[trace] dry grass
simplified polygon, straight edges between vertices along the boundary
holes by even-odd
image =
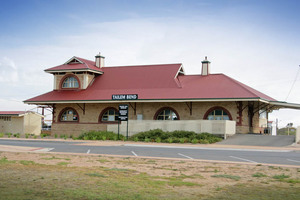
[[[185,160],[184,161],[172,160],[114,157],[85,155],[87,156],[51,154],[21,153],[1,152],[0,157],[0,199],[286,199],[300,199],[300,170],[296,168],[273,167],[258,165],[226,164],[201,162]]]

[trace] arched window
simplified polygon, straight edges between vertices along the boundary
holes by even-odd
[[[229,112],[229,111],[224,108],[220,107],[214,107],[207,111],[207,112],[204,117],[204,119],[211,120],[232,120],[232,118]]]
[[[61,86],[63,87],[61,88],[79,88],[79,83],[76,77],[72,76],[68,76],[70,77],[65,78]]]
[[[79,121],[79,117],[76,111],[72,108],[67,108],[63,110],[60,115],[60,118],[59,118],[61,122],[77,122]]]
[[[179,116],[177,112],[173,109],[169,107],[164,107],[166,108],[160,108],[162,109],[158,110],[154,117],[154,120],[179,120]]]
[[[112,107],[111,107],[104,109],[101,113],[99,117],[99,121],[102,122],[115,122],[117,121],[116,118],[118,115],[118,110]]]

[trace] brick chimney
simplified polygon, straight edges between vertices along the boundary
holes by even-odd
[[[202,70],[201,75],[205,76],[210,74],[210,63],[207,59],[207,55],[205,58],[206,59],[202,61]]]
[[[105,67],[104,66],[104,61],[105,57],[101,56],[100,51],[99,54],[98,53],[95,57],[95,65],[99,68]]]

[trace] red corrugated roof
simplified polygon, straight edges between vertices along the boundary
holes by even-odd
[[[90,70],[102,72],[102,69],[95,66],[95,62],[93,61],[92,61],[77,57],[74,56],[73,58],[75,58],[81,61],[83,63],[74,63],[70,64],[66,63],[55,67],[49,68],[44,71],[48,72],[55,71],[74,70]]]
[[[19,115],[27,113],[24,111],[0,111],[0,115]]]
[[[183,64],[164,64],[162,65],[149,65],[135,66],[113,67],[105,67],[101,70],[105,73],[96,77],[94,83],[84,90],[76,90],[72,91],[68,90],[60,90],[52,91],[42,95],[26,100],[27,103],[34,102],[47,102],[70,101],[104,101],[111,100],[113,94],[138,94],[138,100],[165,100],[169,99],[173,100],[198,99],[263,99],[269,101],[276,101],[276,100],[262,93],[223,74],[211,74],[207,76],[197,75],[177,75]]]

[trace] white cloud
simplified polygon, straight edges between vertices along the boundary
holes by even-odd
[[[0,82],[6,82],[8,83],[13,82],[17,82],[19,77],[18,74],[17,68],[14,61],[11,59],[7,57],[3,57],[1,58],[0,59]]]

